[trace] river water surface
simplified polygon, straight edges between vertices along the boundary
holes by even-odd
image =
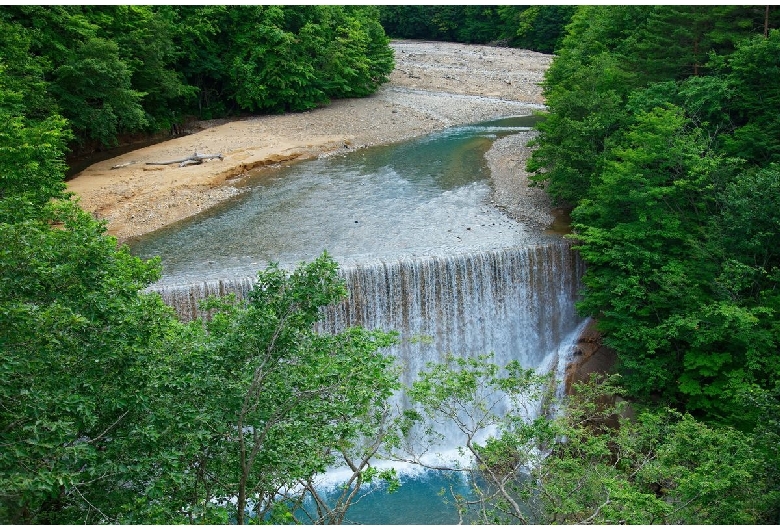
[[[537,237],[489,205],[486,200],[490,192],[489,171],[484,155],[495,139],[529,128],[537,118],[526,116],[448,129],[416,140],[388,146],[371,147],[342,155],[295,163],[287,167],[260,170],[246,181],[241,195],[201,215],[129,242],[132,252],[143,257],[162,256],[164,282],[252,275],[271,261],[287,266],[314,259],[325,250],[342,264],[364,263],[371,260],[497,249],[527,244]]]
[[[515,359],[525,367],[548,371],[559,365],[580,322],[574,304],[582,270],[578,255],[558,237],[539,234],[508,218],[488,204],[490,189],[489,171],[484,155],[496,139],[528,129],[536,119],[532,117],[516,117],[497,121],[456,127],[397,145],[368,148],[259,172],[247,179],[241,196],[204,214],[131,242],[131,251],[143,257],[162,256],[163,278],[155,288],[185,317],[197,316],[196,301],[208,294],[246,293],[257,270],[273,261],[289,267],[318,257],[325,249],[340,263],[350,294],[345,302],[324,312],[323,328],[335,331],[354,325],[398,331],[402,340],[390,352],[405,369],[401,380],[409,386],[426,363],[440,361],[445,352],[464,357],[493,352],[499,365]],[[391,494],[378,490],[349,511],[348,520],[365,524],[453,524],[459,520],[455,508],[436,493],[465,486],[457,480],[452,484],[445,476],[417,472],[403,475],[401,491]],[[445,424],[443,453],[457,451],[459,431]]]

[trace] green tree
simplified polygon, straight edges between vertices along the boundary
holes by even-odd
[[[230,45],[230,35],[222,29],[229,26],[228,7],[223,5],[201,6],[191,6],[183,5],[175,8],[172,38],[178,51],[178,59],[174,66],[175,71],[182,73],[187,83],[195,88],[197,99],[184,109],[204,119],[209,119],[237,112],[235,100],[228,89],[229,75],[224,56]]]
[[[32,121],[26,115],[28,102],[24,93],[19,91],[14,78],[8,74],[4,64],[0,62],[0,222],[7,223],[36,216],[39,209],[53,197],[61,197],[65,190],[62,175],[65,167],[62,158],[67,141],[70,137],[65,120],[55,115]]]
[[[326,102],[326,96],[315,84],[316,77],[311,57],[303,53],[302,44],[295,33],[286,28],[284,7],[278,6],[256,6],[230,10],[233,25],[232,34],[233,45],[230,50],[230,76],[237,103],[243,108],[250,111],[266,111],[305,110]]]
[[[144,110],[147,123],[145,129],[154,132],[170,128],[171,122],[180,118],[183,111],[195,95],[196,88],[185,83],[183,74],[173,68],[182,51],[176,44],[174,38],[180,32],[189,30],[176,26],[182,23],[177,15],[177,8],[170,6],[103,5],[83,7],[85,16],[98,26],[97,35],[117,44],[120,58],[127,66],[131,74],[131,85],[133,89],[144,94],[140,102]]]
[[[432,17],[434,12],[437,8],[435,6],[413,5],[400,6],[398,5],[384,5],[380,7],[380,21],[387,34],[395,38],[418,39],[433,39],[436,31],[433,25]]]
[[[65,63],[55,70],[51,91],[58,99],[66,117],[79,137],[98,141],[105,145],[114,145],[118,134],[144,128],[148,124],[141,102],[144,93],[133,89],[131,83],[131,71],[119,56],[118,46],[115,42],[97,38],[91,38],[79,46]]]
[[[544,82],[550,115],[540,124],[536,150],[528,164],[535,180],[561,201],[572,206],[575,232],[588,267],[581,310],[598,319],[607,341],[618,350],[626,384],[634,397],[659,397],[695,413],[751,429],[759,418],[742,410],[739,396],[756,387],[771,392],[778,377],[769,360],[776,347],[778,301],[774,294],[777,283],[773,238],[774,214],[763,207],[774,208],[777,201],[757,190],[772,192],[777,145],[772,102],[776,100],[776,84],[769,81],[777,65],[777,37],[774,30],[762,36],[764,24],[776,24],[776,14],[747,6],[685,7],[635,6],[618,8],[579,7]]]
[[[0,16],[0,63],[4,67],[3,89],[12,91],[21,96],[9,101],[7,96],[3,98],[4,107],[8,108],[12,101],[15,106],[15,110],[31,119],[38,120],[44,119],[57,112],[56,103],[47,92],[48,86],[45,77],[46,66],[45,61],[31,53],[31,36],[17,25],[7,22]]]
[[[471,478],[472,497],[456,496],[452,499],[461,512],[463,522],[558,524],[721,524],[763,524],[774,522],[780,499],[775,488],[777,455],[763,451],[756,437],[727,427],[706,425],[690,416],[667,410],[644,411],[622,418],[625,402],[614,401],[622,392],[615,378],[575,385],[572,395],[557,405],[556,417],[535,416],[518,405],[532,403],[547,392],[549,380],[512,365],[497,367],[485,357],[476,360],[450,359],[429,366],[411,391],[416,413],[411,417],[430,422],[453,421],[464,434],[463,453],[471,458],[471,464],[448,469]],[[510,404],[505,414],[502,410],[507,397]]]
[[[643,6],[613,6],[609,9],[587,6],[578,8],[573,16],[556,58],[545,75],[544,88],[549,114],[538,126],[539,135],[532,145],[536,147],[527,165],[534,182],[545,187],[552,196],[562,203],[572,206],[587,195],[591,184],[600,171],[608,138],[627,123],[625,101],[631,90],[641,85],[642,80],[624,64],[616,50],[626,42],[634,31],[647,18],[647,8]]]
[[[498,6],[476,5],[434,6],[409,5],[407,6],[380,6],[380,20],[386,32],[396,38],[423,39],[482,44],[501,43],[551,54],[561,36],[575,9],[571,6]]]
[[[292,507],[276,495],[302,483],[311,487],[313,476],[345,456],[365,455],[352,465],[357,485],[370,478],[367,459],[377,448],[364,450],[361,437],[377,436],[385,400],[397,385],[390,359],[378,351],[393,342],[392,335],[353,328],[332,336],[313,332],[320,306],[338,300],[344,289],[336,274],[336,264],[326,256],[289,275],[275,267],[263,272],[247,306],[213,301],[221,311],[208,323],[180,324],[158,296],[139,292],[159,274],[158,262],[143,263],[104,235],[104,227],[67,201],[48,205],[42,218],[0,226],[3,283],[0,292],[0,340],[5,354],[0,368],[7,382],[0,397],[4,453],[0,460],[1,520],[20,523],[208,522],[288,520]],[[327,516],[336,521],[348,507],[349,499],[329,508]]]
[[[589,67],[580,69],[569,77],[565,87],[551,85],[545,89],[548,99],[549,115],[537,125],[539,136],[530,144],[535,147],[527,166],[528,170],[535,173],[530,178],[536,183],[543,186],[555,198],[565,204],[573,205],[587,195],[604,162],[607,141],[611,134],[619,130],[628,119],[624,104],[626,95],[635,82],[632,74],[622,69],[617,60],[611,55],[604,53],[592,59]]]
[[[533,50],[545,53],[554,53],[565,34],[565,29],[576,10],[576,6],[540,5],[542,6],[499,6],[499,13],[505,18],[514,19],[515,35],[512,40],[514,46]]]
[[[701,192],[712,188],[711,175],[717,168],[718,160],[710,154],[704,138],[686,130],[686,120],[679,108],[670,107],[640,115],[625,137],[626,145],[614,145],[599,182],[592,190],[592,199],[584,199],[573,213],[580,251],[590,266],[584,278],[586,287],[580,308],[586,313],[596,317],[609,342],[620,354],[621,362],[629,374],[625,381],[634,392],[668,392],[674,389],[683,367],[678,322],[682,315],[695,314],[707,298],[706,288],[713,272],[699,256],[697,248],[713,196]]]
[[[756,447],[755,438],[729,427],[708,425],[690,416],[663,409],[639,412],[634,419],[618,419],[621,407],[605,406],[603,390],[589,385],[578,385],[557,425],[559,440],[539,470],[541,511],[552,523],[626,524],[755,524],[766,524],[772,522],[778,499],[770,469],[775,461]]]
[[[278,503],[277,493],[301,484],[311,489],[313,477],[340,458],[351,464],[353,488],[374,477],[367,464],[381,437],[385,400],[397,385],[391,359],[379,351],[394,340],[391,334],[349,328],[338,334],[319,334],[313,330],[321,306],[336,302],[346,293],[335,263],[327,255],[289,275],[274,266],[259,276],[258,285],[246,303],[212,302],[219,311],[210,322],[180,323],[158,295],[143,290],[160,276],[159,260],[141,261],[105,233],[105,226],[80,209],[64,192],[62,155],[66,138],[61,118],[30,120],[24,115],[25,103],[16,83],[0,67],[0,173],[3,177],[0,203],[0,370],[4,383],[0,399],[0,521],[12,523],[63,524],[68,523],[212,522],[277,519],[286,521],[297,498]],[[324,520],[339,521],[351,500],[320,505]]]
[[[158,350],[161,333],[173,314],[157,297],[138,293],[160,272],[157,262],[145,263],[116,246],[116,239],[104,236],[104,227],[70,201],[46,203],[34,218],[0,224],[0,275],[0,346],[4,354],[0,368],[4,382],[0,410],[3,452],[0,459],[1,521],[20,523],[110,522],[110,499],[124,494],[123,481],[141,477],[131,471],[142,456],[131,433],[143,418],[148,398],[145,363]]]
[[[392,52],[378,18],[378,9],[368,6],[5,6],[0,13],[7,49],[0,52],[11,71],[30,80],[31,69],[40,71],[41,82],[19,86],[30,93],[29,110],[45,114],[55,105],[70,122],[79,146],[100,147],[113,146],[122,135],[163,131],[188,115],[210,118],[243,112],[278,112],[304,110],[328,103],[330,98],[360,97],[373,93],[386,79],[393,67]]]
[[[780,89],[774,81],[780,73],[780,30],[772,30],[767,38],[756,36],[740,42],[735,52],[729,56],[716,59],[716,64],[721,71],[725,71],[729,89],[733,95],[730,107],[733,121],[736,128],[732,137],[726,139],[726,149],[729,154],[743,158],[751,163],[761,165],[780,162],[780,147],[777,140],[780,136],[780,119],[773,110],[780,102]]]
[[[493,364],[489,355],[472,358],[460,358],[449,355],[440,363],[429,363],[408,391],[412,406],[405,413],[406,422],[401,422],[402,433],[396,446],[389,448],[392,458],[413,462],[424,467],[458,475],[457,482],[465,476],[476,497],[472,500],[454,497],[462,522],[525,524],[536,522],[528,512],[529,485],[522,477],[523,470],[540,462],[540,454],[536,452],[537,435],[546,431],[550,424],[545,417],[534,419],[536,406],[550,389],[550,378],[512,362],[503,367]],[[458,449],[464,457],[473,460],[473,464],[465,466],[460,462],[432,464],[428,456],[434,456],[442,441],[452,444],[435,426],[451,423],[462,434],[463,446]],[[410,435],[410,426],[418,422],[425,426],[420,435]],[[496,430],[500,435],[488,436]]]
[[[378,15],[375,10],[363,7],[323,6],[310,6],[305,9],[280,6],[255,6],[229,9],[228,16],[232,19],[229,49],[225,51],[225,60],[229,66],[231,88],[240,107],[252,111],[275,112],[306,110],[328,103],[331,98],[364,96],[374,92],[386,79],[393,67],[392,54],[387,39],[376,20]]]
[[[346,293],[335,262],[325,255],[289,274],[274,266],[258,273],[258,282],[245,303],[214,300],[207,306],[218,310],[211,321],[190,323],[185,344],[175,347],[176,354],[159,359],[151,373],[151,385],[160,390],[161,403],[179,401],[174,407],[161,407],[153,421],[161,435],[158,440],[172,455],[165,465],[156,465],[157,478],[145,482],[134,505],[128,522],[138,522],[147,517],[163,522],[179,516],[182,522],[205,521],[293,521],[295,506],[303,501],[288,494],[302,485],[314,491],[314,476],[362,450],[361,439],[375,434],[387,398],[397,385],[390,358],[380,351],[394,341],[393,335],[353,328],[334,335],[314,332],[321,307],[339,301]],[[352,462],[355,480],[361,483],[368,461]],[[329,517],[343,517],[344,505],[330,507]],[[165,434],[164,426],[171,422],[178,425],[185,421],[187,425]]]

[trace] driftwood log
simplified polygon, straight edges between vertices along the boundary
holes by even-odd
[[[163,162],[147,162],[146,165],[166,165],[179,164],[179,167],[184,167],[190,165],[195,165],[200,164],[207,160],[214,159],[219,159],[221,162],[224,158],[222,154],[201,154],[195,153],[188,157],[180,159]]]
[[[110,169],[113,170],[120,169],[126,167],[127,167],[136,163],[136,161],[132,161],[128,162],[112,166]]]

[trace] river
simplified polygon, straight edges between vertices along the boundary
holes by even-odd
[[[445,352],[465,357],[492,352],[497,363],[519,360],[524,367],[548,371],[558,368],[581,323],[574,307],[583,266],[572,247],[558,236],[540,234],[511,219],[489,205],[490,177],[484,155],[497,138],[525,130],[534,123],[532,116],[451,128],[416,140],[260,171],[248,180],[244,192],[233,201],[197,217],[131,242],[131,250],[142,257],[162,256],[163,278],[153,288],[186,319],[198,316],[197,301],[207,295],[234,292],[241,297],[251,288],[254,272],[272,261],[288,267],[311,260],[326,250],[340,263],[349,292],[348,300],[325,311],[321,329],[337,331],[351,325],[399,331],[401,340],[390,352],[404,368],[402,383],[410,385],[427,362],[441,360]],[[380,524],[453,524],[458,516],[436,493],[445,482],[442,476],[414,473],[402,475],[402,492],[390,495],[379,491],[354,508],[349,517],[353,522]],[[443,454],[454,454],[460,441],[455,426],[442,426],[447,445],[436,449]]]

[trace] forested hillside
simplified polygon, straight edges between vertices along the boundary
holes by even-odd
[[[553,52],[564,34],[565,27],[570,20],[576,6],[558,6],[552,5],[534,6],[436,5],[380,5],[380,20],[389,37],[396,38],[434,40],[479,44],[497,44],[527,49],[547,53]]]
[[[242,111],[269,112],[304,109],[327,103],[329,98],[368,95],[382,83],[393,67],[392,50],[372,8],[327,6],[291,7],[5,6],[0,13],[0,380],[0,524],[39,524],[243,522],[248,504],[255,519],[273,518],[275,493],[310,479],[341,454],[351,454],[356,440],[373,432],[373,418],[396,383],[382,349],[393,337],[357,329],[325,337],[311,331],[320,307],[345,296],[334,262],[325,256],[292,274],[272,268],[262,273],[251,302],[240,305],[224,301],[210,323],[181,324],[157,296],[142,291],[159,276],[159,262],[137,259],[64,192],[64,157],[70,146],[91,142],[110,146],[121,135],[167,128],[189,113],[207,117]]]
[[[119,136],[168,130],[190,116],[207,119],[250,112],[269,113],[304,110],[325,104],[332,98],[359,97],[374,92],[393,69],[393,57],[375,8],[362,6],[67,6],[4,6],[0,11],[0,59],[8,87],[25,93],[23,113],[33,120],[59,114],[65,118],[76,145],[114,146]]]
[[[780,382],[780,116],[780,11],[773,7],[755,6],[680,7],[579,7],[545,80],[545,94],[549,108],[529,168],[557,199],[572,206],[575,236],[588,267],[580,310],[596,318],[608,344],[618,351],[623,379],[633,398],[673,405],[713,421],[778,434]]]

